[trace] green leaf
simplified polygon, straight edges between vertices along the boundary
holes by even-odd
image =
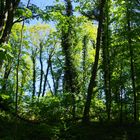
[[[1,94],[0,97],[4,100],[6,100],[10,98],[10,96],[9,95]]]
[[[28,18],[32,17],[32,11],[30,9],[26,8],[24,9],[27,10],[23,13],[23,17],[24,16]]]
[[[7,51],[6,56],[9,58],[13,58],[14,57],[12,53],[8,52]]]
[[[0,52],[5,52],[5,49],[4,48],[0,48]]]

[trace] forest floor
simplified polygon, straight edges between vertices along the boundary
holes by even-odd
[[[63,138],[64,136],[66,140],[140,140],[140,124],[129,123],[121,124],[116,122],[106,123],[108,122],[103,123],[97,122],[92,122],[86,125],[80,124],[73,126],[68,130],[65,132]]]
[[[13,120],[12,121],[4,118],[0,117],[0,140],[140,140],[140,124],[128,123],[122,124],[115,122],[107,123],[93,122],[88,123],[90,124],[74,123],[64,124],[58,123],[54,123],[50,124],[44,123],[37,124],[26,122],[17,121]]]

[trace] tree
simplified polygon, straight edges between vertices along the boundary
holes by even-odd
[[[103,19],[104,7],[106,2],[105,0],[101,0],[99,6],[100,4],[99,9],[100,13],[99,18],[99,22],[97,35],[96,48],[95,60],[93,64],[92,71],[90,72],[92,72],[90,80],[89,87],[88,85],[87,97],[84,110],[83,119],[84,122],[88,122],[89,120],[89,115],[91,100],[93,92],[93,89],[96,85],[96,80],[95,82],[97,72],[98,64],[99,57],[99,53],[101,45],[101,39],[102,29]]]
[[[110,5],[111,1],[107,0],[105,6],[104,13],[104,17],[105,15],[103,22],[102,38],[102,54],[103,60],[102,60],[103,65],[104,79],[104,90],[106,97],[106,110],[108,118],[108,120],[110,120],[111,104],[111,78],[110,63],[110,39],[111,41],[110,34],[110,23],[111,25],[110,21],[109,16],[110,18]]]
[[[13,24],[15,12],[17,8],[20,1],[20,0],[11,1],[7,0],[2,0],[0,3],[0,12],[1,10],[0,15],[0,45],[1,47],[3,43],[7,43],[9,38],[9,34],[10,35]],[[2,66],[3,60],[1,60],[0,63],[0,67]]]

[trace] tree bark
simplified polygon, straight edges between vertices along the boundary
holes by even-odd
[[[97,35],[96,48],[95,60],[93,64],[92,69],[90,81],[88,88],[86,101],[83,115],[83,122],[87,122],[89,121],[89,117],[90,107],[93,91],[94,86],[95,88],[96,83],[95,79],[96,79],[97,70],[98,66],[99,54],[101,43],[102,28],[103,20],[103,11],[106,1],[107,0],[100,0],[100,7],[99,11],[100,9],[99,22]]]
[[[128,38],[127,42],[128,40],[128,45],[130,57],[130,66],[131,72],[130,70],[131,74],[132,87],[133,91],[134,103],[134,112],[133,117],[134,115],[134,121],[136,122],[138,120],[137,115],[137,102],[136,91],[135,76],[134,60],[134,56],[132,43],[131,32],[131,25],[130,21],[131,23],[130,18],[130,11],[128,7],[127,8],[127,18],[126,16],[127,20],[127,29],[128,33],[127,38],[128,36],[127,40]]]
[[[84,36],[83,41],[83,61],[82,59],[83,63],[82,61],[83,69],[83,86],[82,87],[84,88],[82,88],[84,96],[86,95],[86,79],[87,75],[86,62],[87,48],[88,39],[87,36]]]
[[[62,29],[62,44],[61,42],[62,46],[63,52],[65,56],[65,60],[64,75],[64,92],[75,93],[77,92],[76,85],[77,84],[76,79],[77,78],[76,69],[74,64],[74,60],[72,56],[72,41],[71,43],[72,35],[72,31],[73,29],[71,24],[71,20],[73,13],[71,0],[65,0],[66,2],[66,15],[67,19],[66,23],[68,27],[67,31],[64,29]]]
[[[43,76],[43,66],[42,55],[42,51],[43,47],[41,42],[40,44],[40,55],[39,59],[41,68],[40,73],[40,80],[39,91],[38,96],[39,98],[42,92],[42,88]]]
[[[0,8],[0,47],[3,43],[7,43],[9,39],[9,35],[10,35],[13,24],[14,17],[16,8],[17,8],[20,1],[21,0],[14,0],[16,1],[8,0],[1,0],[0,5],[1,3]],[[0,60],[0,69],[1,69],[3,62],[3,60]]]
[[[0,44],[7,42],[9,38],[9,34],[10,35],[13,24],[14,17],[16,8],[17,8],[20,1],[20,0],[13,1],[9,0],[6,0],[5,3],[5,8],[3,3],[1,8],[5,11],[2,11],[0,17],[1,17],[0,26],[0,32],[2,32],[2,35],[0,39]],[[5,26],[4,28],[4,24],[5,22]]]
[[[50,72],[52,77],[53,85],[53,90],[56,96],[57,93],[56,92],[56,84],[54,74],[53,70],[53,66],[51,62],[50,64]]]
[[[20,45],[18,51],[17,61],[16,70],[16,91],[15,95],[16,93],[15,104],[15,111],[17,115],[18,113],[18,98],[19,94],[18,96],[19,92],[19,73],[20,61],[22,48],[23,42],[23,32],[24,26],[24,22],[23,20],[21,31]]]
[[[36,90],[36,60],[35,56],[32,56],[33,68],[33,87],[32,98],[36,97],[35,96]]]
[[[43,88],[42,97],[44,97],[46,90],[47,80],[49,72],[50,65],[51,61],[51,56],[49,56],[48,61],[48,65],[46,69],[46,72],[44,76],[44,83]]]
[[[110,121],[111,105],[111,93],[110,80],[111,76],[110,71],[110,63],[109,48],[110,44],[109,41],[110,43],[109,38],[110,40],[109,33],[109,0],[107,0],[105,6],[105,15],[103,27],[102,43],[103,60],[103,64],[104,78],[104,90],[106,98],[106,109],[108,120],[109,121]]]
[[[75,94],[79,92],[79,87],[80,89],[78,82],[78,75],[74,62],[74,57],[72,55],[73,48],[72,39],[72,34],[73,36],[72,30],[74,30],[73,26],[72,28],[72,23],[71,21],[73,17],[73,12],[72,1],[70,0],[65,0],[66,10],[66,15],[65,13],[66,19],[66,24],[68,28],[62,28],[62,32],[61,43],[63,52],[65,56],[65,60],[64,75],[64,79],[63,83],[64,87],[64,92],[67,93],[71,94],[72,107],[72,111],[73,119],[75,119],[76,109]]]

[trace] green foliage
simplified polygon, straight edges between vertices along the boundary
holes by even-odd
[[[7,44],[5,43],[1,45],[0,48],[0,58],[1,60],[5,60],[12,59],[14,57],[11,52],[12,52],[12,49],[10,43]]]
[[[40,110],[39,115],[40,113],[41,119],[42,117],[44,121],[55,123],[60,121],[62,116],[62,113],[60,101],[58,97],[55,97],[51,95],[47,94],[47,96],[41,100],[40,101],[40,105],[39,103]]]
[[[16,14],[16,16],[21,17],[19,16],[26,18],[31,18],[32,16],[32,11],[30,9],[26,8],[20,8],[22,9],[17,9]]]
[[[93,92],[95,96],[92,97],[90,109],[90,120],[94,122],[86,126],[78,123],[82,121],[87,95],[92,69],[96,54],[96,41],[98,29],[98,19],[93,20],[80,14],[84,12],[91,14],[95,19],[94,10],[98,13],[100,0],[75,0],[74,2],[71,16],[67,15],[67,1],[63,3],[57,0],[55,5],[50,8],[42,10],[36,5],[30,4],[28,8],[21,4],[16,11],[15,21],[23,20],[23,18],[28,19],[34,17],[42,19],[44,23],[39,23],[32,25],[17,23],[13,25],[12,30],[9,36],[9,42],[0,44],[0,133],[0,139],[17,139],[21,140],[34,138],[39,139],[86,139],[114,139],[136,139],[140,137],[137,126],[133,125],[134,130],[132,131],[129,125],[134,119],[134,114],[136,110],[137,122],[140,118],[140,74],[140,37],[139,4],[137,0],[130,1],[118,0],[119,1],[108,0],[105,5],[102,32],[102,36],[100,44],[101,50],[100,52],[99,65]],[[15,107],[16,102],[18,108],[16,112]],[[66,81],[67,75],[71,80]],[[2,24],[0,20],[0,30]],[[122,125],[117,126],[118,122]],[[6,28],[6,22],[3,27]],[[69,90],[70,88],[75,90]],[[43,96],[43,90],[45,91]],[[134,98],[136,93],[136,99]]]

